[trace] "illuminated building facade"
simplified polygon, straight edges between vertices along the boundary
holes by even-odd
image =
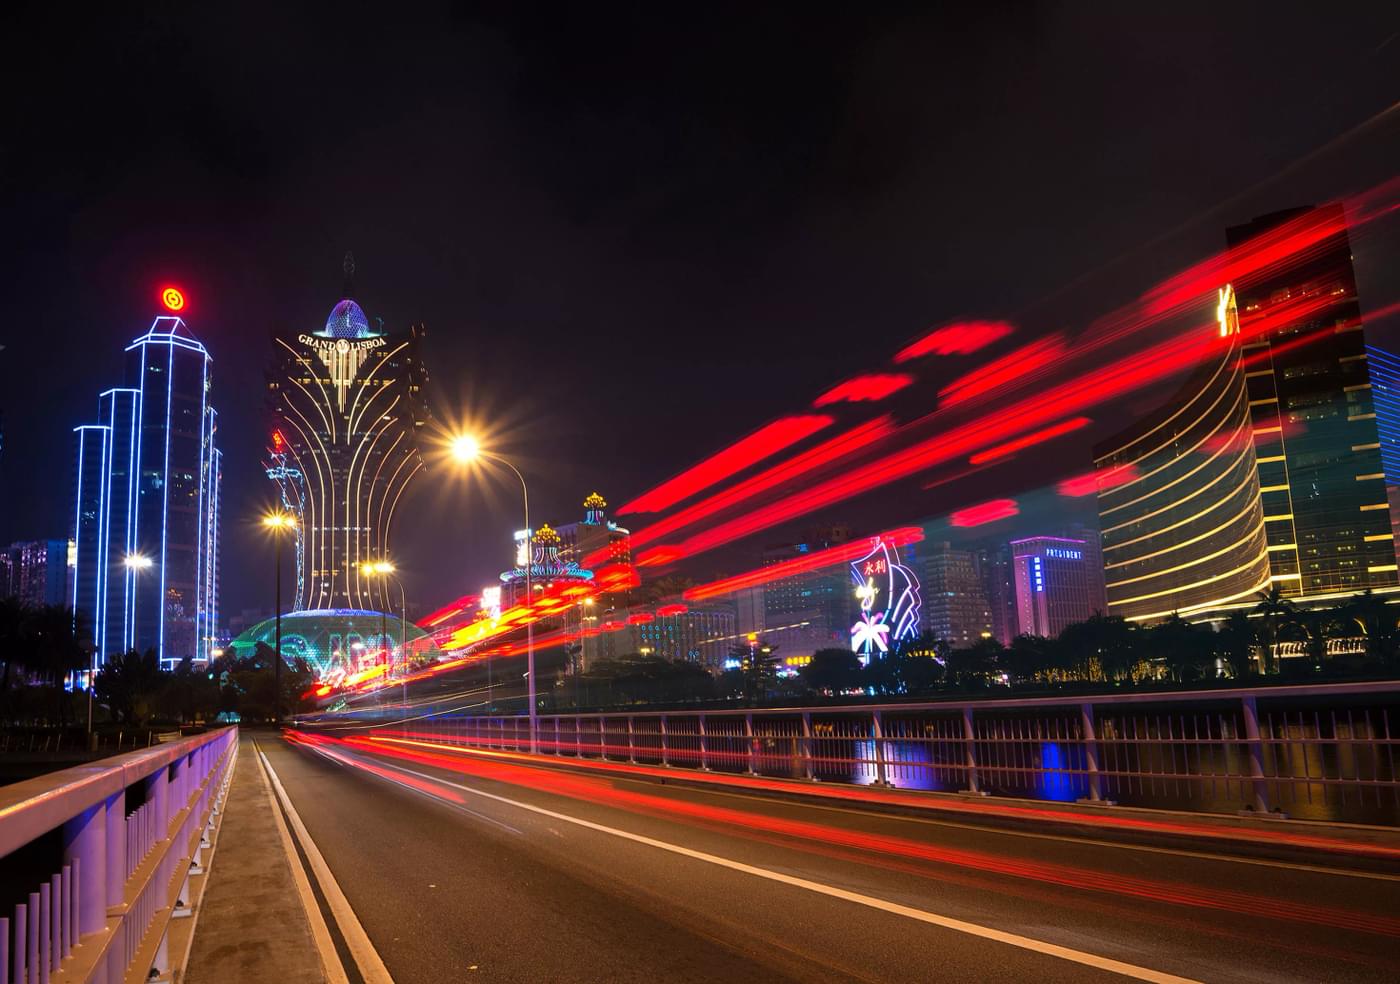
[[[562,555],[562,539],[555,530],[546,523],[533,532],[533,538],[525,531],[517,534],[517,565],[499,576],[502,583],[500,604],[507,608],[525,602],[527,582],[537,593],[552,588],[574,586],[580,598],[593,593],[594,572],[579,567],[577,563],[565,560]],[[525,556],[527,537],[533,548],[533,555],[527,568]]]
[[[600,633],[594,642],[598,658],[614,658],[631,654],[654,655],[698,664],[715,673],[720,672],[736,637],[735,612],[721,606],[690,606],[683,604],[661,605],[655,612],[628,616],[627,624],[616,631]]]
[[[1296,232],[1323,236],[1293,262],[1267,266],[1234,285],[1244,334],[1243,354],[1272,577],[1285,593],[1305,599],[1343,596],[1368,589],[1385,589],[1397,586],[1397,568],[1368,352],[1366,348],[1345,216],[1340,203],[1275,213],[1227,230],[1228,244],[1235,249]],[[1251,334],[1251,323],[1268,327]]]
[[[563,562],[594,569],[617,563],[631,564],[630,531],[607,519],[605,512],[608,503],[595,491],[582,502],[585,512],[583,521],[557,526],[556,531],[560,538],[559,556]]]
[[[848,565],[854,595],[859,605],[859,612],[849,631],[850,648],[865,663],[917,637],[921,628],[921,605],[920,584],[912,569],[901,562],[898,547],[883,537],[873,537],[869,552]]]
[[[278,485],[282,507],[297,518],[295,610],[388,610],[390,586],[384,578],[363,574],[361,565],[391,557],[390,541],[395,510],[406,488],[423,466],[418,440],[429,417],[423,391],[427,375],[417,352],[424,333],[420,326],[394,333],[372,326],[358,303],[348,297],[336,303],[321,330],[275,337],[277,358],[268,380],[270,407],[274,422],[266,474]],[[347,277],[353,273],[353,263],[347,257]]]
[[[1177,612],[1184,616],[1249,599],[1270,583],[1270,558],[1238,325],[1232,292],[1227,287],[1218,298],[1217,318],[1220,331],[1210,342],[1213,353],[1161,409],[1094,448],[1097,473],[1119,477],[1101,483],[1098,502],[1102,535],[1102,561],[1109,614],[1142,621],[1159,620]]]
[[[61,605],[66,607],[71,604],[68,561],[69,545],[66,540],[41,540],[14,543],[0,553],[0,592],[3,596],[15,598],[30,606]]]
[[[100,394],[99,423],[76,428],[73,606],[91,627],[98,660],[129,649],[155,650],[163,666],[171,668],[182,659],[208,660],[218,618],[221,453],[217,446],[217,414],[208,401],[211,384],[211,358],[180,317],[163,315],[127,347],[126,386]],[[167,307],[178,311],[184,304],[176,291],[166,290]]]
[[[442,655],[431,638],[412,622],[376,611],[350,610],[304,610],[283,615],[281,621],[282,652],[288,664],[304,661],[317,680],[336,685],[372,669],[401,663],[405,640],[411,660],[433,660]],[[272,651],[276,638],[276,619],[270,618],[256,623],[230,642],[230,647],[239,658],[253,656],[260,644]]]
[[[791,575],[768,582],[760,588],[764,638],[778,647],[784,657],[808,656],[823,648],[849,648],[849,629],[858,605],[852,593],[851,578],[845,564],[830,567]],[[764,566],[770,566],[848,542],[852,535],[848,527],[835,526],[811,531],[799,542],[770,546],[763,553]]]
[[[1368,344],[1367,349],[1369,370],[1371,375],[1373,399],[1388,502],[1392,534],[1398,558],[1400,555],[1400,359],[1388,351]]]
[[[923,589],[925,629],[937,639],[947,642],[954,648],[965,648],[993,634],[993,615],[984,585],[978,557],[973,551],[956,549],[946,542],[936,542],[922,550]]]
[[[1066,626],[1090,618],[1093,590],[1084,541],[1069,538],[1042,536],[1011,541],[1019,634],[1056,637]]]

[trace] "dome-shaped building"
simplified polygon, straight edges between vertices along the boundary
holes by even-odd
[[[339,301],[333,308],[320,335],[331,338],[364,339],[375,335],[363,310],[353,299],[346,298]]]
[[[396,666],[403,661],[405,635],[407,639],[407,655],[410,663],[435,660],[442,655],[432,638],[415,624],[373,611],[349,609],[292,611],[281,617],[282,654],[288,663],[303,659],[318,680],[331,683],[384,662]],[[276,619],[269,618],[253,626],[232,641],[228,646],[238,658],[251,656],[260,642],[272,649],[276,640]]]

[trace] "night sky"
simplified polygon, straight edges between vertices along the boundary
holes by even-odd
[[[1394,4],[1205,4],[1153,14],[1137,4],[1018,7],[983,4],[932,12],[847,4],[845,17],[664,4],[608,13],[596,5],[457,13],[448,6],[378,5],[374,12],[163,3],[136,12],[55,4],[0,14],[5,99],[0,164],[5,313],[0,541],[68,536],[73,427],[94,417],[99,390],[121,383],[123,346],[151,323],[160,284],[178,282],[191,298],[186,321],[212,353],[225,459],[223,612],[270,606],[268,549],[255,523],[273,491],[260,468],[268,428],[263,401],[270,332],[316,330],[340,295],[342,254],[355,251],[358,301],[391,329],[425,323],[432,403],[442,422],[471,421],[530,476],[536,521],[570,522],[595,487],[616,505],[892,353],[932,325],[965,316],[1007,318],[1032,335],[1077,326],[1223,246],[1223,228],[1264,212],[1360,192],[1395,174],[1400,156],[1400,84],[1400,14]],[[403,502],[394,544],[410,594],[428,608],[478,588],[506,564],[519,501],[509,483],[469,484],[438,467]],[[1382,231],[1355,245],[1364,311],[1397,300],[1395,240]],[[910,483],[888,499],[900,522],[947,508]],[[1088,468],[1088,432],[1067,469]],[[1043,463],[1023,484],[1044,482]]]

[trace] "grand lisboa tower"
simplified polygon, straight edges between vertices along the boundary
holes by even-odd
[[[387,580],[363,572],[362,565],[391,558],[390,540],[395,512],[408,485],[423,466],[419,443],[429,416],[423,392],[427,375],[417,352],[424,330],[418,325],[396,333],[370,322],[360,305],[350,297],[354,269],[353,258],[346,255],[346,294],[332,309],[323,327],[313,331],[279,333],[275,338],[276,359],[267,379],[272,424],[267,472],[278,487],[283,507],[297,519],[295,610],[397,611],[397,591],[391,608]]]

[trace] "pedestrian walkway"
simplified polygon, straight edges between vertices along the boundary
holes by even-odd
[[[291,866],[285,832],[252,737],[243,735],[210,873],[210,880],[199,909],[190,956],[183,980],[189,984],[257,984],[311,984],[328,980],[303,902],[304,892]]]

